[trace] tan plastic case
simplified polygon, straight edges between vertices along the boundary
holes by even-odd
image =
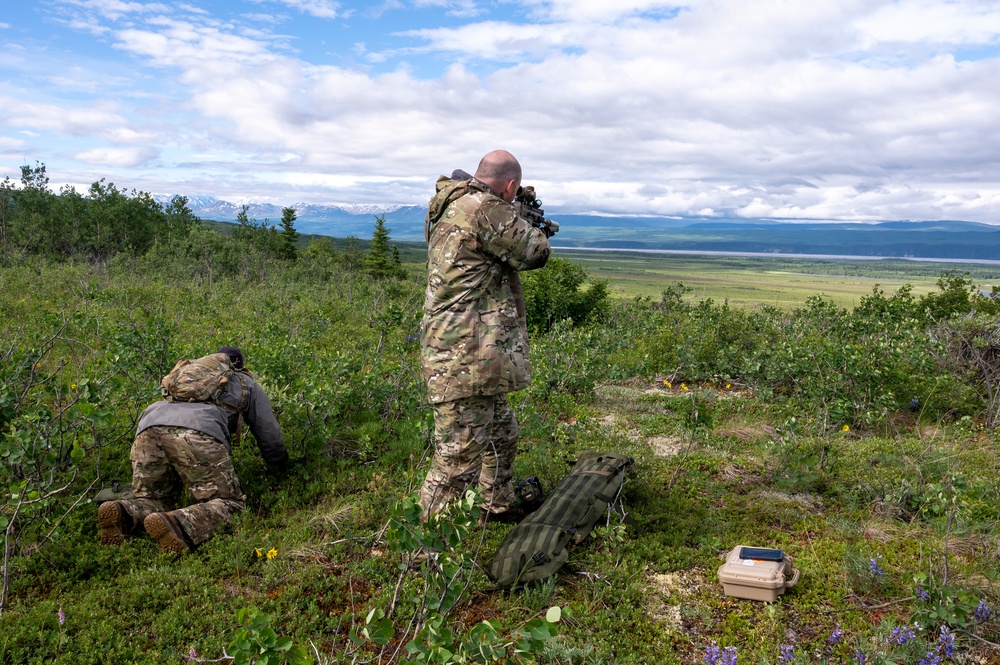
[[[794,587],[799,578],[799,571],[794,569],[792,558],[786,553],[781,561],[766,561],[751,559],[742,559],[738,556],[743,546],[737,546],[727,554],[726,563],[719,568],[718,574],[719,580],[723,585],[725,595],[733,597],[769,602],[773,602],[789,588]]]

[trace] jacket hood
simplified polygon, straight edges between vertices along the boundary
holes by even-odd
[[[433,223],[437,221],[444,213],[450,203],[467,193],[471,181],[467,180],[454,180],[444,176],[440,176],[436,183],[436,194],[430,201],[428,205],[428,219]]]

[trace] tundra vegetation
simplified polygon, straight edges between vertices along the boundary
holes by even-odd
[[[71,191],[51,192],[40,164],[0,187],[0,527],[1,538],[0,663],[182,662],[293,663],[484,662],[599,663],[986,662],[997,658],[998,490],[1000,399],[1000,303],[978,292],[966,274],[946,273],[928,293],[874,288],[850,310],[816,295],[791,308],[741,307],[695,297],[676,283],[654,298],[610,298],[608,285],[564,259],[524,276],[532,336],[533,383],[511,397],[523,430],[516,471],[553,487],[583,450],[610,450],[636,458],[617,511],[576,548],[560,575],[544,584],[516,591],[495,590],[481,570],[510,527],[479,528],[474,493],[455,503],[443,518],[421,525],[414,496],[428,465],[432,422],[424,401],[417,338],[424,278],[421,259],[388,250],[388,232],[374,243],[294,238],[294,212],[283,217],[282,231],[248,218],[226,231],[193,219],[181,198],[164,208],[150,197],[97,182],[84,197]],[[272,399],[295,464],[283,478],[270,477],[247,437],[232,451],[249,506],[226,531],[183,558],[164,555],[150,538],[131,538],[121,548],[97,545],[95,493],[130,480],[129,450],[139,412],[159,396],[158,381],[179,357],[197,355],[236,343]],[[799,584],[771,605],[727,598],[715,578],[722,554],[739,544],[782,548],[802,571]],[[409,573],[408,554],[421,545],[443,554]]]

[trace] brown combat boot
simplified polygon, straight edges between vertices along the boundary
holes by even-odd
[[[125,536],[130,534],[134,525],[132,517],[118,501],[106,501],[98,507],[99,543],[106,545],[121,545],[124,541]]]
[[[176,518],[168,513],[152,513],[144,519],[144,526],[147,533],[158,541],[163,551],[176,554],[181,554],[194,549],[195,545],[190,539]]]

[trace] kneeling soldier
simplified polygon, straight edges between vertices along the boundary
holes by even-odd
[[[288,465],[288,455],[267,395],[243,367],[243,357],[238,349],[223,346],[216,354],[190,361],[181,361],[162,381],[164,400],[151,405],[142,413],[131,452],[133,498],[108,501],[100,505],[98,513],[100,543],[118,545],[141,524],[160,544],[165,552],[182,553],[209,539],[217,528],[245,508],[245,500],[231,459],[230,434],[239,432],[241,416],[256,439],[261,456],[273,471]],[[182,486],[190,490],[198,503],[176,510]]]

